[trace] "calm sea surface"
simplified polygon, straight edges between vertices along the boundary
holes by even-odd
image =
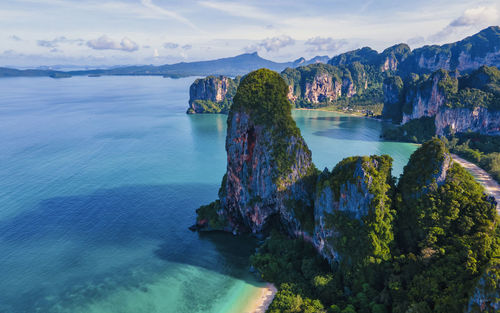
[[[197,234],[186,229],[195,221],[195,208],[215,199],[226,164],[224,145],[226,126],[225,115],[186,116],[188,89],[194,78],[173,80],[159,77],[77,77],[69,79],[27,78],[0,79],[0,312],[134,312],[215,312],[231,312],[245,303],[245,296],[254,293],[261,284],[248,275],[248,257],[255,248],[252,239],[224,234]],[[319,111],[295,111],[294,116],[313,154],[317,168],[332,167],[343,158],[351,155],[390,154],[394,159],[394,174],[398,176],[415,146],[402,143],[380,142],[379,137],[383,122]]]

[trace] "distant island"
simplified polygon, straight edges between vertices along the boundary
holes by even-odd
[[[275,283],[280,288],[267,312],[403,313],[408,312],[497,312],[500,308],[499,296],[500,272],[500,239],[495,199],[485,194],[483,189],[466,170],[453,160],[444,142],[436,138],[424,143],[410,158],[399,180],[391,175],[392,160],[390,156],[355,156],[344,159],[331,170],[319,171],[312,162],[311,152],[292,118],[288,84],[278,73],[262,69],[251,73],[241,79],[228,114],[228,125],[226,141],[227,171],[222,179],[218,200],[197,209],[197,220],[193,228],[200,231],[221,230],[236,233],[248,232],[267,238],[251,259],[251,263],[264,280]]]
[[[54,77],[89,76],[94,77],[99,75],[146,76],[160,76],[176,78],[192,76],[221,75],[232,76],[243,75],[251,71],[261,68],[268,68],[277,71],[285,70],[285,68],[311,64],[321,62],[327,62],[329,58],[326,56],[317,56],[309,60],[302,58],[289,62],[280,63],[264,59],[255,52],[243,54],[233,57],[224,58],[213,60],[193,62],[184,62],[157,66],[151,65],[126,66],[107,69],[100,69],[69,71],[61,71],[46,69],[34,69],[22,70],[10,68],[0,67],[0,77]]]

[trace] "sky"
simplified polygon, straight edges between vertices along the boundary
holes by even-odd
[[[317,55],[331,56],[367,45],[379,51],[403,41],[414,48],[429,44],[439,44],[456,41],[473,34],[488,26],[500,24],[500,0],[443,0],[310,0],[306,1],[264,0],[230,1],[220,0],[0,0],[0,65],[20,68],[57,65],[102,66],[141,64],[165,64],[221,58],[249,52],[258,52],[260,56],[275,61],[290,61],[302,57],[310,58]]]

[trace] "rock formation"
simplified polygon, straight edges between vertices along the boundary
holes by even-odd
[[[336,81],[333,81],[331,76],[325,73],[314,77],[313,82],[307,82],[304,87],[304,100],[308,101],[312,103],[317,103],[329,101],[333,101],[342,95],[342,84]]]
[[[491,66],[500,66],[500,27],[496,26],[491,26],[474,35],[457,42],[443,45],[424,46],[411,51],[407,44],[401,44],[390,47],[380,53],[368,47],[347,52],[333,57],[328,63],[336,66],[343,65],[348,65],[358,62],[378,68],[382,71],[397,71],[403,76],[413,73],[421,74],[434,72],[440,69],[451,71],[469,72],[478,68],[484,65]]]
[[[420,118],[426,116],[428,117],[437,115],[438,109],[445,103],[445,93],[442,82],[446,82],[453,79],[456,85],[457,81],[449,76],[448,72],[440,70],[432,74],[430,78],[412,88],[409,88],[405,97],[405,106],[410,108],[404,112],[403,110],[402,125],[412,119]]]
[[[316,170],[311,160],[311,154],[291,116],[291,105],[287,99],[288,87],[278,73],[263,69],[249,74],[242,79],[228,117],[228,133],[226,139],[226,149],[228,157],[227,172],[221,186],[220,197],[220,215],[226,219],[230,228],[236,231],[250,231],[254,233],[260,233],[272,218],[277,217],[292,235],[302,229],[301,217],[307,215],[306,209],[312,210],[312,189]]]
[[[223,76],[209,76],[202,79],[197,79],[190,87],[190,92],[189,107],[187,111],[188,114],[203,113],[227,113],[229,108],[230,103],[231,103],[237,88],[238,78],[236,80]]]
[[[484,134],[495,135],[500,134],[500,80],[500,71],[495,67],[488,67],[484,66],[466,75],[458,78],[444,70],[439,70],[431,74],[428,78],[422,77],[407,81],[403,86],[396,77],[387,78],[384,83],[385,106],[383,112],[384,117],[403,124],[426,117],[433,117],[435,125],[435,134],[442,135],[471,131]]]
[[[330,173],[327,169],[319,176],[317,186],[314,206],[315,226],[313,242],[318,251],[332,264],[346,258],[348,263],[352,264],[368,257],[378,257],[385,260],[389,255],[389,244],[393,238],[385,236],[388,230],[374,232],[369,236],[369,225],[377,219],[392,220],[392,214],[390,210],[391,202],[389,191],[393,186],[391,172],[392,159],[388,156],[374,156],[370,157],[353,157],[342,160]],[[346,229],[346,225],[355,225],[358,235],[354,238],[347,233],[353,229]],[[357,246],[358,253],[352,253],[352,246]],[[378,248],[378,252],[374,252],[375,244]]]

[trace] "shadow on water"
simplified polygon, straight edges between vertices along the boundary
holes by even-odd
[[[0,275],[7,285],[0,289],[14,307],[31,308],[35,305],[43,307],[50,288],[61,302],[66,297],[72,299],[76,293],[81,293],[83,298],[81,302],[85,303],[88,292],[72,291],[66,296],[70,288],[76,284],[98,286],[112,282],[108,290],[92,290],[88,298],[103,297],[114,288],[128,286],[132,288],[146,284],[134,278],[126,279],[132,269],[145,263],[163,264],[160,268],[168,276],[172,264],[164,261],[195,266],[252,283],[257,284],[248,274],[249,258],[256,246],[256,240],[245,236],[234,236],[228,233],[194,233],[187,228],[195,222],[195,209],[201,205],[213,200],[217,193],[218,186],[209,184],[169,184],[129,186],[112,189],[99,190],[91,194],[53,198],[42,201],[35,209],[0,222],[0,248],[4,251],[0,258]],[[25,268],[44,275],[37,281],[31,281],[29,286],[20,284],[16,287],[18,281],[26,278]],[[122,257],[132,257],[144,249],[143,242],[151,243],[149,259],[147,249],[140,259],[128,261]],[[32,246],[39,246],[42,251],[52,251],[48,257],[43,252],[34,260]],[[92,264],[97,261],[99,270],[85,266],[85,272],[81,271],[82,264]],[[22,263],[19,270],[8,266],[13,263]],[[124,254],[113,255],[115,250]],[[24,312],[15,309],[11,312]]]

